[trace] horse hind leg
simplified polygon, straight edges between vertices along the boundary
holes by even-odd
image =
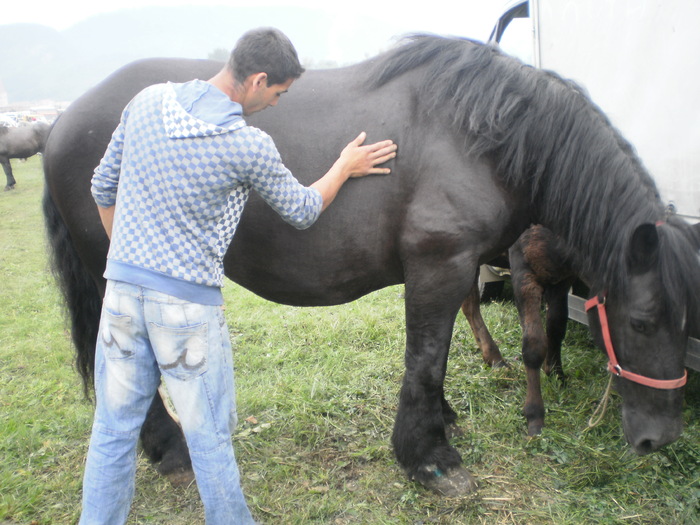
[[[465,300],[462,304],[461,309],[471,328],[477,344],[481,351],[484,362],[488,365],[495,368],[508,366],[499,349],[492,337],[487,327],[481,314],[478,284],[478,272],[475,281],[470,292]]]
[[[5,189],[7,191],[14,189],[16,184],[16,181],[13,175],[10,159],[5,157],[0,157],[0,164],[2,164],[4,171],[6,176],[7,182]]]
[[[188,486],[194,479],[194,475],[186,441],[181,428],[171,415],[159,389],[151,404],[140,433],[141,445],[148,459],[156,464],[157,471],[164,476],[175,486]]]

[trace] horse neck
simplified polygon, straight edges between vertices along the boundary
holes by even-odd
[[[639,162],[628,152],[620,148],[608,148],[608,155],[602,155],[606,150],[592,146],[577,154],[580,162],[563,161],[565,165],[554,163],[558,167],[543,176],[534,195],[542,222],[563,238],[577,256],[576,264],[582,276],[597,289],[608,289],[624,281],[627,266],[625,257],[632,232],[642,223],[655,223],[662,219],[664,211],[656,189]]]
[[[534,181],[531,194],[541,223],[547,226],[564,239],[576,256],[576,265],[580,273],[597,289],[610,288],[626,279],[626,254],[630,236],[636,227],[644,223],[655,223],[663,218],[664,210],[654,183],[631,148],[609,124],[606,119],[594,116],[591,121],[571,132],[553,151],[546,168]]]
[[[552,73],[520,65],[509,58],[490,53],[488,49],[476,47],[473,51],[486,66],[479,68],[468,67],[462,70],[464,77],[455,118],[456,127],[465,133],[468,152],[477,156],[486,156],[492,161],[497,175],[513,193],[529,199],[534,222],[540,222],[554,231],[578,254],[581,269],[596,283],[611,284],[625,272],[624,255],[629,237],[636,226],[645,222],[655,222],[663,217],[663,208],[654,184],[631,147],[579,86]]]

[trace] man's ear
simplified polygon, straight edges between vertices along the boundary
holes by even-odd
[[[267,87],[267,80],[268,76],[266,72],[261,72],[253,75],[253,86],[257,89],[264,87]]]

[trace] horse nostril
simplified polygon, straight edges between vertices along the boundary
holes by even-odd
[[[650,439],[640,441],[634,448],[638,455],[646,455],[652,452],[658,448],[654,445],[654,441]]]

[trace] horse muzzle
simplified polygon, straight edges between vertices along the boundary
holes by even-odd
[[[655,451],[666,445],[675,441],[680,437],[683,427],[682,413],[672,416],[664,415],[649,415],[634,409],[628,409],[623,406],[622,419],[624,434],[627,441],[639,455],[645,455]]]

